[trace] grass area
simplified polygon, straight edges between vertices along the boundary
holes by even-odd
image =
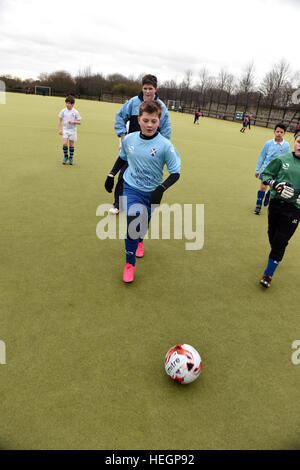
[[[58,113],[65,105],[61,98],[7,94],[7,104],[0,106],[1,178],[1,230],[0,339],[6,342],[7,364],[1,365],[0,448],[11,449],[233,449],[294,448],[299,443],[300,405],[298,398],[300,367],[291,364],[292,342],[300,337],[297,285],[299,281],[300,255],[299,233],[294,236],[269,290],[263,289],[258,283],[269,254],[266,210],[259,216],[253,215],[258,185],[254,176],[256,160],[264,142],[273,136],[272,130],[254,127],[243,135],[239,132],[240,124],[200,117],[200,125],[193,125],[193,116],[171,113],[172,139],[182,158],[182,177],[164,196],[164,202],[201,204],[205,205],[205,241],[202,251],[185,251],[185,240],[147,240],[145,258],[137,261],[135,283],[123,285],[124,244],[122,240],[99,240],[96,236],[96,209],[100,204],[112,202],[112,198],[104,189],[104,180],[117,155],[118,143],[113,128],[115,114],[121,105],[77,100],[75,105],[84,120],[79,128],[73,167],[62,165],[62,144],[57,128]],[[187,387],[174,384],[165,374],[163,360],[168,349],[176,343],[189,343],[199,351],[203,360],[203,371],[198,380]],[[292,134],[286,138],[292,143]]]

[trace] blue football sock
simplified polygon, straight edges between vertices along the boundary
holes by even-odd
[[[74,154],[74,147],[71,147],[70,145],[69,150],[70,154],[70,158],[73,158]]]
[[[270,276],[272,277],[279,264],[279,261],[276,261],[270,258],[269,258],[267,267],[264,272],[265,275]]]
[[[131,263],[134,267],[136,263],[136,257],[135,255],[137,248],[139,240],[131,240],[127,238],[125,240],[126,259],[126,263]]]
[[[68,158],[68,147],[67,146],[63,146],[64,157]]]
[[[265,195],[265,191],[263,191],[259,190],[257,194],[257,200],[256,205],[258,206],[262,206],[263,200]]]

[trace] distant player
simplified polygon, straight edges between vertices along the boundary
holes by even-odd
[[[127,225],[127,235],[125,240],[126,262],[123,274],[123,282],[128,283],[133,282],[136,261],[136,257],[142,258],[144,254],[144,246],[143,239],[146,234],[153,209],[153,205],[160,204],[164,192],[180,178],[180,158],[175,148],[170,141],[159,133],[160,120],[163,110],[161,105],[156,101],[145,101],[139,108],[139,114],[138,121],[141,131],[131,133],[123,139],[119,156],[113,168],[105,180],[105,188],[108,192],[112,192],[115,174],[123,167],[125,161],[129,164],[124,173],[123,200],[126,205]],[[163,182],[163,171],[165,164],[170,176]],[[132,230],[135,226],[135,221],[140,214],[145,222],[141,224],[136,223],[136,230]],[[139,204],[139,209],[135,206]]]
[[[248,118],[249,117],[245,116],[243,118],[243,126],[240,130],[240,132],[244,133],[247,127],[248,123]]]
[[[162,106],[162,114],[158,131],[169,140],[171,137],[171,123],[169,117],[168,111],[165,105],[159,98],[157,92],[157,79],[155,75],[147,74],[142,79],[142,90],[140,94],[132,98],[122,106],[116,115],[115,122],[115,131],[120,140],[120,144],[121,144],[126,135],[140,130],[138,119],[139,113],[139,108],[143,102],[155,100]],[[123,193],[123,175],[128,165],[126,161],[124,161],[120,171],[117,184],[115,188],[114,199],[114,207],[110,209],[110,214],[118,214],[120,209],[119,204],[119,199]]]
[[[248,121],[247,126],[249,127],[249,131],[251,128],[251,123],[253,118],[253,114],[250,114],[248,117]]]
[[[69,95],[65,100],[66,106],[58,115],[59,119],[58,124],[59,134],[63,136],[63,149],[64,157],[62,162],[65,166],[69,158],[70,165],[73,165],[74,149],[74,143],[77,139],[77,131],[76,126],[81,124],[81,117],[78,111],[74,108],[75,100],[73,96]],[[69,156],[68,153],[68,144],[69,146]],[[62,120],[63,122],[63,130],[62,127]]]
[[[294,152],[283,154],[274,159],[265,169],[262,174],[262,178],[265,185],[269,185],[272,189],[268,213],[268,236],[271,248],[269,256],[268,263],[260,282],[265,287],[270,287],[271,282],[275,271],[282,259],[289,241],[295,232],[298,226],[300,218],[300,130],[295,132]]]
[[[199,110],[195,112],[194,119],[194,124],[199,124],[200,111]]]
[[[274,135],[274,139],[268,140],[265,144],[261,152],[256,165],[255,177],[260,179],[260,189],[258,190],[257,197],[256,207],[253,213],[259,215],[261,211],[263,200],[266,207],[269,204],[270,192],[264,183],[263,183],[261,174],[268,164],[273,160],[279,155],[291,152],[290,149],[289,143],[284,140],[284,136],[286,131],[286,127],[283,123],[279,123],[275,125]]]

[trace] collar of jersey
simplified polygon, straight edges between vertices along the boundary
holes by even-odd
[[[146,136],[140,132],[140,138],[144,139],[145,140],[150,140],[157,136],[158,135],[158,131],[156,131],[156,133],[154,135],[150,136]]]

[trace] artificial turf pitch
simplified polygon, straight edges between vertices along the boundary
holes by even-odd
[[[58,112],[65,106],[62,98],[7,94],[6,105],[0,105],[1,203],[1,254],[0,339],[6,343],[6,364],[1,364],[0,449],[272,449],[295,448],[299,445],[300,404],[299,399],[300,367],[291,362],[293,340],[299,339],[299,233],[295,234],[268,290],[258,285],[269,254],[266,210],[259,216],[253,215],[259,182],[254,178],[256,160],[265,141],[273,136],[272,130],[254,127],[243,135],[239,131],[242,124],[203,118],[194,126],[192,115],[171,113],[172,139],[182,158],[181,179],[164,194],[164,203],[205,204],[204,247],[197,251],[185,251],[186,240],[146,240],[144,260],[137,260],[135,282],[129,286],[122,283],[122,273],[125,261],[123,240],[98,240],[96,208],[101,204],[112,202],[112,196],[104,191],[104,180],[117,156],[118,144],[113,127],[115,114],[121,105],[79,100],[75,104],[82,117],[75,148],[74,167],[62,165],[62,142],[57,130]],[[191,343],[203,358],[203,372],[193,384],[181,387],[170,380],[164,372],[164,355],[176,343]],[[292,134],[286,137],[292,143]]]

